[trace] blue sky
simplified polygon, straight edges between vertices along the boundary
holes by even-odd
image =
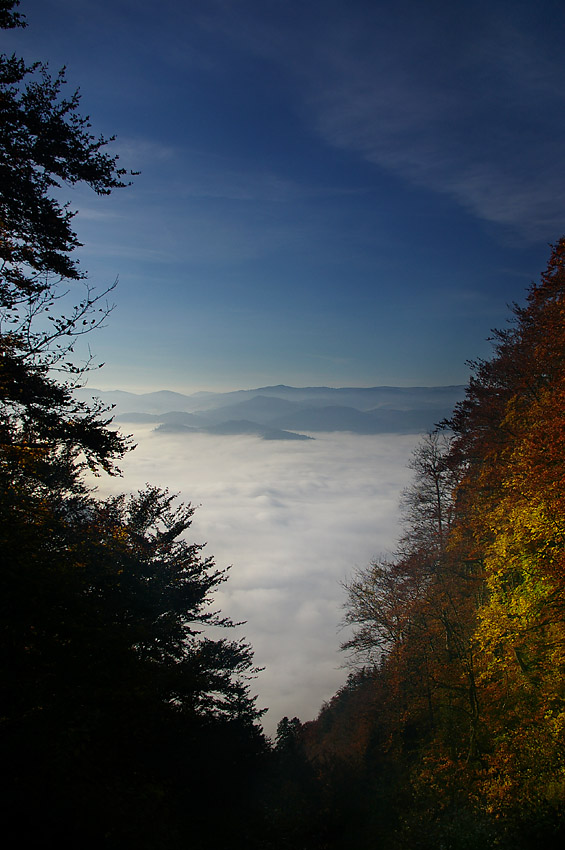
[[[21,0],[29,28],[2,33],[3,50],[49,61],[53,72],[66,63],[70,88],[81,86],[83,112],[90,114],[95,132],[118,136],[113,146],[123,165],[142,172],[131,188],[101,199],[83,189],[62,194],[80,211],[75,223],[82,241],[81,262],[100,289],[119,275],[113,316],[89,344],[106,367],[94,379],[101,388],[199,390],[240,388],[273,384],[354,386],[466,383],[468,359],[487,355],[489,329],[505,325],[509,302],[522,300],[527,286],[545,266],[550,244],[565,232],[565,170],[563,166],[565,67],[563,44],[565,12],[562,2],[490,2],[318,0],[160,0]]]

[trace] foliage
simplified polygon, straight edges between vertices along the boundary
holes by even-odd
[[[2,740],[3,764],[11,777],[10,816],[20,818],[33,798],[36,811],[56,829],[64,828],[80,843],[95,836],[111,847],[133,834],[142,846],[170,846],[154,830],[165,829],[164,817],[179,828],[190,811],[200,820],[211,803],[194,779],[218,772],[217,786],[234,781],[233,770],[245,772],[245,762],[256,763],[265,747],[255,723],[258,714],[247,690],[253,673],[251,651],[247,644],[206,636],[207,626],[230,624],[210,609],[211,595],[226,576],[200,555],[202,548],[183,539],[192,517],[192,507],[174,507],[170,494],[150,487],[136,496],[116,498],[103,502],[83,497],[64,500],[19,494],[1,499],[2,613]],[[182,776],[181,752],[192,766]]]
[[[445,433],[426,437],[413,458],[414,481],[402,499],[404,530],[395,558],[376,561],[348,581],[345,622],[354,631],[343,646],[358,671],[302,734],[310,758],[318,770],[320,787],[335,787],[336,761],[347,766],[347,788],[356,787],[356,808],[342,786],[342,803],[358,822],[354,846],[433,848],[522,848],[563,846],[565,805],[565,451],[565,241],[555,244],[546,273],[530,290],[524,307],[515,306],[509,328],[494,332],[494,357],[475,363],[465,399],[456,408]],[[330,847],[348,846],[338,837]]]
[[[248,644],[217,636],[234,624],[211,607],[213,594],[228,575],[202,554],[202,545],[187,541],[194,508],[179,505],[167,491],[149,485],[140,494],[97,499],[84,483],[84,469],[113,473],[128,445],[100,406],[78,404],[72,390],[91,364],[76,365],[72,356],[76,339],[101,325],[111,308],[90,288],[71,253],[80,244],[72,226],[73,213],[54,193],[64,185],[87,184],[100,195],[122,187],[125,173],[104,150],[108,140],[91,135],[89,120],[80,116],[78,94],[63,97],[64,72],[52,79],[45,65],[0,56],[0,564],[0,605],[2,609],[0,751],[9,788],[4,797],[4,829],[25,845],[163,848],[225,846],[253,848],[261,811],[250,795],[268,752],[249,682],[256,673]],[[11,0],[0,2],[0,28],[23,25]],[[78,285],[86,288],[74,307],[65,308],[65,291]]]
[[[33,478],[49,486],[76,486],[81,464],[110,471],[128,446],[127,440],[107,428],[108,420],[101,418],[102,408],[82,405],[73,398],[72,388],[91,364],[75,364],[71,357],[76,340],[102,324],[111,308],[106,299],[113,285],[97,295],[70,254],[80,243],[72,226],[75,213],[53,193],[63,187],[83,182],[101,196],[124,186],[125,170],[117,166],[117,158],[103,151],[110,140],[91,134],[89,119],[79,115],[79,92],[64,97],[65,76],[64,69],[53,79],[44,63],[26,64],[21,58],[0,55],[0,404],[0,437],[3,461],[19,484],[33,463]],[[0,11],[0,26],[7,28],[24,24],[21,16],[12,10],[16,3],[5,0]],[[84,291],[73,306],[65,307],[65,295],[79,284]],[[63,384],[52,377],[54,367],[67,372],[71,379]]]

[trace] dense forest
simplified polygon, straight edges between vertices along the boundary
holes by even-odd
[[[283,717],[274,742],[266,739],[249,685],[256,673],[250,646],[229,638],[231,621],[214,608],[213,593],[228,576],[188,536],[193,510],[154,485],[139,493],[101,499],[85,484],[85,472],[114,475],[131,442],[111,428],[108,411],[76,400],[73,390],[95,364],[75,362],[75,343],[108,318],[107,291],[97,295],[72,257],[79,244],[70,209],[58,200],[60,186],[82,182],[101,195],[126,189],[130,177],[79,113],[79,95],[65,96],[64,72],[52,77],[47,66],[4,55],[0,59],[0,531],[2,613],[0,747],[6,789],[2,800],[4,833],[43,847],[300,849],[307,850],[526,848],[564,846],[565,790],[565,238],[554,246],[546,270],[504,330],[495,332],[492,358],[474,363],[466,397],[436,432],[425,437],[412,458],[413,480],[401,503],[404,528],[395,557],[358,570],[343,590],[349,638],[342,648],[352,671],[345,685],[310,723]],[[0,27],[25,26],[14,0],[0,0]],[[62,293],[80,293],[69,308]]]
[[[466,395],[440,433],[424,438],[413,459],[414,481],[403,500],[404,534],[391,563],[376,562],[353,577],[347,588],[346,621],[353,625],[353,637],[343,646],[357,670],[342,690],[299,735],[305,753],[320,769],[335,800],[342,799],[342,788],[351,795],[359,815],[352,817],[333,802],[332,811],[343,814],[343,847],[352,822],[358,832],[352,846],[449,848],[562,846],[565,835],[565,738],[564,458],[565,454],[565,238],[556,243],[540,283],[531,287],[525,307],[515,306],[509,328],[495,333],[493,358],[475,363]]]

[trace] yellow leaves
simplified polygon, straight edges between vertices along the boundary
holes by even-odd
[[[543,794],[547,802],[554,808],[561,808],[565,803],[565,768],[562,768],[559,774],[549,779],[543,790]]]
[[[515,399],[508,406],[505,424],[513,436],[491,467],[481,472],[482,489],[473,500],[462,536],[471,531],[481,551],[487,592],[478,612],[472,643],[477,661],[477,683],[480,690],[482,717],[491,742],[478,785],[479,795],[486,810],[496,818],[518,808],[538,810],[548,806],[562,806],[565,802],[565,715],[563,697],[565,686],[565,586],[559,572],[565,550],[565,514],[560,508],[561,493],[548,482],[554,473],[562,476],[565,457],[553,441],[550,455],[544,434],[533,440],[532,404],[528,412],[521,400]],[[548,400],[542,398],[543,415],[547,424]],[[540,444],[547,454],[538,451]]]
[[[476,679],[483,692],[483,718],[493,739],[493,747],[487,758],[488,768],[481,781],[481,791],[487,810],[496,816],[517,806],[538,809],[546,805],[562,805],[565,801],[565,768],[563,761],[565,730],[565,715],[560,697],[565,667],[565,634],[563,589],[555,579],[552,567],[557,552],[562,551],[562,527],[549,516],[543,498],[534,501],[502,499],[493,512],[494,539],[486,548],[484,560],[488,599],[478,612],[477,625],[473,639],[479,661]]]
[[[479,777],[479,791],[487,811],[497,816],[513,809],[543,810],[548,805],[559,809],[565,802],[565,764],[563,754],[563,712],[550,715],[549,722],[540,723],[534,714],[527,719],[523,717],[511,727],[507,725],[496,738],[496,745],[488,759],[488,765]]]
[[[477,625],[473,640],[481,655],[481,680],[487,681],[504,670],[525,673],[531,669],[524,659],[531,654],[530,649],[542,640],[548,625],[548,608],[555,598],[555,588],[553,582],[539,571],[539,558],[516,552],[513,541],[506,539],[501,534],[485,561],[486,581],[488,589],[488,599],[478,612]]]
[[[122,525],[117,525],[112,528],[112,536],[115,541],[123,543],[127,543],[130,538],[130,533],[126,527]]]
[[[516,328],[500,335],[495,359],[477,365],[466,402],[453,417],[456,436],[451,459],[462,464],[461,480],[454,494],[456,515],[446,544],[446,556],[456,565],[459,584],[449,588],[458,615],[470,629],[462,634],[476,698],[470,713],[472,746],[465,761],[454,745],[449,752],[459,772],[455,788],[465,788],[466,798],[495,818],[508,819],[506,823],[539,822],[552,807],[562,814],[565,810],[565,280],[563,276],[565,243],[562,239],[559,251],[559,281],[547,279],[527,308],[519,313]],[[436,793],[451,799],[445,778],[450,773],[436,744],[441,735],[452,744],[457,740],[445,718],[436,711],[434,721],[439,732],[429,749],[430,762],[421,764],[421,779]],[[477,582],[473,589],[474,619],[463,609],[461,588],[472,574]]]

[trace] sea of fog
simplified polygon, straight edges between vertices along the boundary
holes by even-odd
[[[151,426],[135,426],[133,433],[137,448],[122,461],[123,479],[97,479],[100,495],[140,489],[149,482],[179,493],[182,500],[198,506],[190,533],[192,541],[207,544],[204,554],[213,556],[219,568],[231,565],[230,578],[216,595],[217,607],[234,620],[246,622],[229,636],[244,636],[254,647],[256,664],[264,669],[252,684],[259,706],[270,708],[263,720],[266,731],[272,736],[282,715],[297,716],[303,721],[315,718],[322,703],[330,698],[346,679],[345,659],[338,647],[347,635],[340,627],[345,597],[342,582],[377,556],[392,552],[399,535],[398,500],[412,473],[406,466],[419,439],[416,435],[356,435],[340,432],[316,434],[314,441],[267,441],[254,436],[215,436],[207,434],[158,435]]]

